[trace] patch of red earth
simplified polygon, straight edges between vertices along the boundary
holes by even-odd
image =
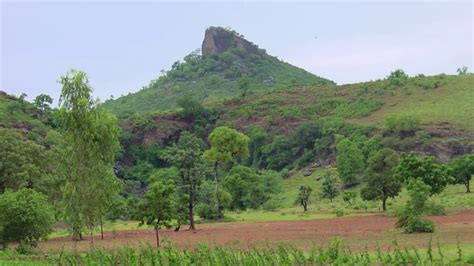
[[[474,243],[474,211],[466,211],[460,213],[452,214],[445,216],[427,217],[437,224],[438,228],[434,234],[404,234],[394,230],[395,218],[381,215],[342,217],[340,218],[315,220],[272,222],[238,223],[198,226],[196,231],[185,230],[178,232],[171,230],[161,230],[161,238],[180,248],[192,248],[201,243],[236,246],[242,248],[271,246],[283,243],[290,244],[305,249],[311,248],[312,244],[327,245],[336,237],[341,239],[346,246],[355,249],[363,249],[366,245],[372,248],[380,244],[381,248],[388,247],[395,239],[400,245],[421,247],[426,246],[431,237],[443,244],[455,244],[458,238],[461,243]],[[155,236],[153,230],[145,230],[121,231],[114,233],[106,232],[104,241],[96,237],[96,246],[108,248],[119,247],[126,245],[137,246],[147,243],[155,246]],[[72,249],[76,243],[78,251],[90,248],[88,238],[83,241],[75,242],[67,238],[57,238],[42,242],[38,245],[44,251],[52,249]]]

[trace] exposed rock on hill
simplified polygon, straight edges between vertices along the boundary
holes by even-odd
[[[205,33],[205,37],[202,44],[202,55],[207,56],[213,53],[221,53],[233,48],[243,50],[247,54],[252,54],[258,52],[258,47],[254,44],[250,42],[243,38],[243,36],[234,31],[229,30],[221,27],[209,27]]]

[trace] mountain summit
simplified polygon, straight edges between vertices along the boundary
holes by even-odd
[[[246,84],[244,89],[249,92],[266,89],[267,90],[293,85],[333,84],[333,82],[317,76],[302,69],[289,64],[267,54],[264,49],[260,49],[257,45],[247,40],[240,34],[232,30],[221,27],[209,27],[205,33],[201,53],[198,50],[184,57],[183,61],[173,63],[171,69],[136,93],[130,93],[115,100],[109,100],[104,103],[104,107],[119,115],[128,113],[161,111],[177,107],[177,100],[184,97],[190,97],[200,101],[213,101],[242,94],[242,84]]]
[[[205,56],[211,55],[213,53],[221,53],[226,51],[230,49],[240,49],[244,51],[248,54],[256,54],[258,51],[258,46],[248,41],[241,35],[234,31],[220,27],[209,27],[206,31],[202,46],[202,55]]]

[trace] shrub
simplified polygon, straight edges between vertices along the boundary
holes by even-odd
[[[335,213],[337,217],[341,217],[345,215],[345,214],[344,210],[340,209],[337,209],[335,212]]]
[[[280,201],[275,199],[271,199],[267,201],[262,205],[262,209],[266,211],[273,211],[277,210],[280,206]]]
[[[407,233],[430,233],[434,232],[435,226],[435,225],[432,221],[415,218],[416,219],[410,219],[408,223],[402,228],[403,231]]]

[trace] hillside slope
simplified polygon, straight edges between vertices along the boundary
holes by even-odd
[[[104,107],[116,114],[164,110],[171,109],[177,106],[177,100],[184,96],[189,96],[200,101],[212,101],[244,93],[244,90],[252,91],[272,89],[287,86],[291,84],[335,84],[331,81],[316,76],[304,70],[291,65],[271,56],[254,44],[244,39],[242,35],[230,30],[219,27],[210,27],[206,32],[202,47],[202,55],[198,52],[194,52],[184,57],[184,62],[176,62],[172,65],[171,69],[158,79],[153,81],[147,86],[138,92],[129,94],[114,100],[109,100],[104,103]]]

